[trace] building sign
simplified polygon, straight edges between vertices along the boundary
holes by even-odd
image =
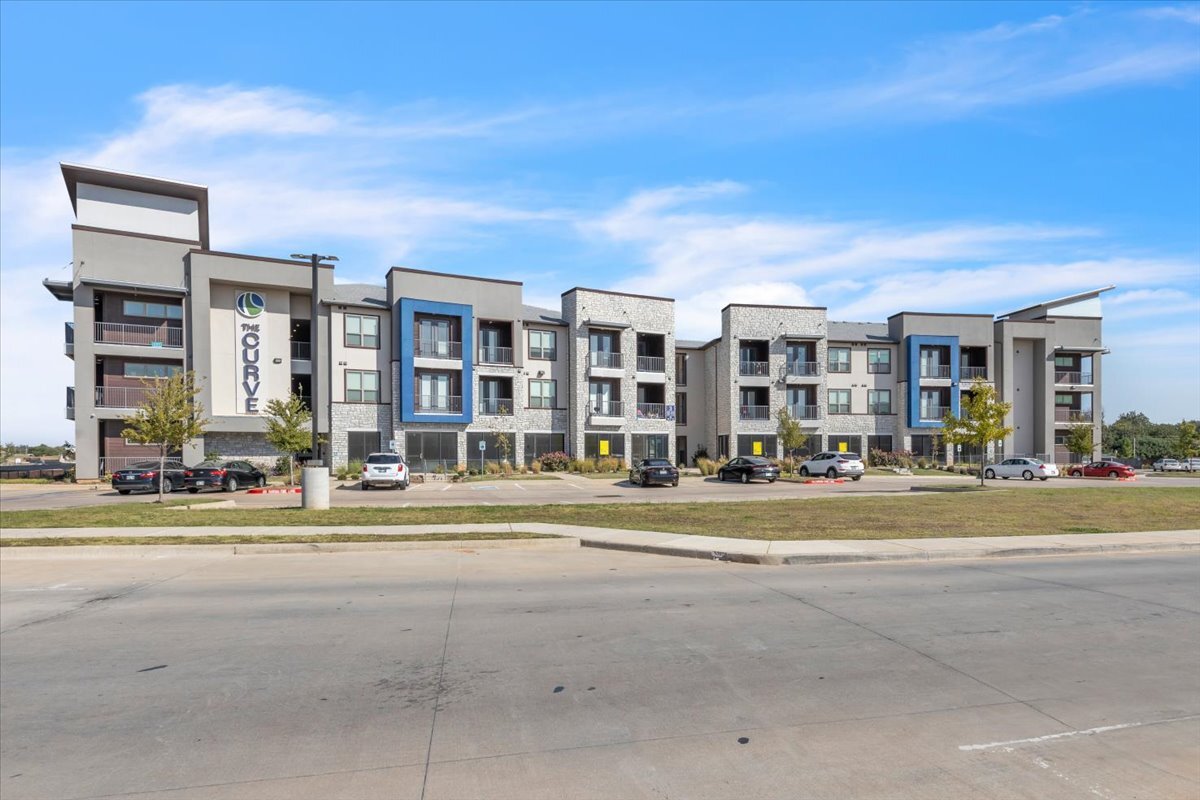
[[[759,440],[752,441],[752,447],[753,455],[758,456],[763,456],[763,442]]]
[[[600,456],[608,456],[610,452],[609,447],[609,441],[606,439],[599,439],[598,443]]]
[[[266,351],[266,305],[264,296],[257,292],[248,291],[238,294],[235,305],[237,313],[235,324],[237,374],[236,379],[236,414],[258,414],[266,392],[266,369],[263,355]]]
[[[848,442],[843,441],[838,443],[838,451],[843,453],[848,452]]]

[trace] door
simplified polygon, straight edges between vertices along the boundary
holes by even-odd
[[[450,324],[448,320],[422,319],[420,323],[420,339],[422,343],[422,354],[440,357],[450,357]]]
[[[677,436],[677,454],[676,465],[680,467],[688,466],[688,442],[686,436]]]
[[[449,411],[449,394],[450,376],[442,374],[421,374],[420,379],[420,406],[422,410]]]
[[[602,414],[608,413],[613,396],[612,384],[596,382],[589,384],[589,400],[591,407],[595,413]]]

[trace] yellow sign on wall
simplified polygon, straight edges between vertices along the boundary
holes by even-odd
[[[600,439],[598,445],[599,443],[599,456],[609,456],[609,441],[605,439]]]
[[[838,452],[848,452],[848,442],[840,442],[838,446]]]
[[[753,441],[753,455],[757,456],[761,456],[763,453],[763,443],[760,441]]]

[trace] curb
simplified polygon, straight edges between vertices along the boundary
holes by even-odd
[[[309,543],[180,545],[102,545],[8,547],[0,551],[4,561],[30,559],[63,558],[160,558],[170,556],[220,557],[225,556],[399,551],[418,550],[471,551],[487,549],[558,550],[578,549],[581,543],[577,538],[562,537],[542,539],[511,539],[432,541],[412,541]]]

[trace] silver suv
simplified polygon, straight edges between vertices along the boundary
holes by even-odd
[[[362,468],[361,489],[365,491],[372,486],[386,486],[393,488],[407,489],[410,481],[409,471],[402,458],[394,453],[372,453],[367,458]]]
[[[830,452],[818,453],[800,464],[799,471],[802,476],[817,475],[823,475],[830,478],[849,477],[856,481],[860,480],[865,472],[865,466],[857,453],[847,452]]]

